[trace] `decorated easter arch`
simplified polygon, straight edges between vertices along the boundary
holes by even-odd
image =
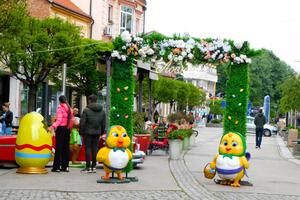
[[[246,127],[246,113],[248,97],[248,66],[251,62],[251,58],[257,54],[257,51],[251,49],[248,42],[235,42],[231,40],[221,39],[213,39],[209,38],[205,39],[194,38],[187,36],[179,36],[167,37],[161,34],[154,32],[148,35],[141,37],[136,37],[131,35],[125,31],[113,41],[114,46],[114,50],[111,55],[112,59],[112,72],[110,82],[110,98],[111,104],[109,117],[109,121],[110,126],[118,124],[122,125],[127,131],[131,139],[133,134],[132,123],[132,118],[134,95],[134,82],[133,69],[137,60],[150,63],[154,66],[158,61],[170,66],[181,67],[185,69],[188,63],[195,65],[205,64],[212,67],[222,64],[227,64],[228,70],[228,79],[226,93],[226,101],[227,103],[224,118],[224,135],[229,132],[237,132],[245,141]],[[128,164],[125,172],[129,172],[132,168],[132,164]]]

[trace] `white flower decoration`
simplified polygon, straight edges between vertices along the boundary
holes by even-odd
[[[113,51],[111,55],[113,57],[119,57],[119,52],[117,51]]]
[[[125,55],[121,55],[121,59],[122,61],[126,61],[126,56]]]
[[[173,54],[171,52],[168,56],[168,60],[170,61],[173,60]]]
[[[193,59],[194,55],[191,53],[189,53],[188,56],[189,59]]]
[[[238,42],[234,42],[234,46],[238,49],[241,49],[244,43],[245,42],[240,42],[242,41]]]

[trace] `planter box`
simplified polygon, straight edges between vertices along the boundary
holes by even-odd
[[[180,150],[182,153],[183,149],[183,140],[180,140]]]
[[[174,139],[176,140],[169,140],[169,153],[170,159],[175,160],[179,159],[180,158],[181,150],[180,151],[181,147],[181,143],[179,139]]]
[[[298,138],[298,130],[296,129],[289,129],[288,134],[287,141],[288,141],[287,143],[288,147],[293,147],[295,145],[294,140],[295,142]]]
[[[190,146],[190,141],[189,137],[185,137],[183,140],[183,150],[188,150]]]
[[[151,134],[136,134],[134,135],[137,139],[138,143],[140,146],[140,150],[145,152],[146,153],[148,149],[150,144],[150,140]]]
[[[293,155],[296,156],[300,156],[300,144],[296,144],[298,143],[294,144],[293,151]]]
[[[196,145],[196,133],[193,133],[190,138],[190,147],[195,147]]]

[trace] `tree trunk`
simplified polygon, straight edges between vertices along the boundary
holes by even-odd
[[[36,97],[37,89],[37,85],[33,84],[29,85],[29,92],[28,101],[28,105],[27,109],[28,113],[36,110]]]
[[[174,113],[172,111],[172,110],[174,103],[174,101],[170,101],[170,114]]]

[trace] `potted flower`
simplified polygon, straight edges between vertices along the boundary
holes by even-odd
[[[183,146],[183,150],[188,150],[190,147],[190,138],[193,132],[192,133],[192,129],[182,129],[182,130],[184,133]]]
[[[198,132],[194,130],[192,130],[192,135],[190,137],[190,146],[192,147],[196,146],[196,138],[198,134]]]
[[[150,131],[141,129],[140,131],[135,132],[134,136],[136,137],[138,142],[140,146],[140,150],[145,152],[146,154],[148,149],[149,148],[151,135]]]
[[[169,151],[170,159],[171,159],[175,160],[180,158],[181,148],[181,142],[183,133],[182,130],[174,130],[168,134],[169,147]]]

